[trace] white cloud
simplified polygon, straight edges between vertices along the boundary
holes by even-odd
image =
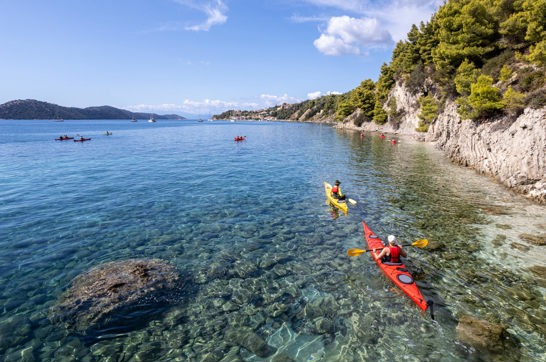
[[[193,100],[189,99],[185,99],[179,104],[170,103],[160,104],[143,104],[123,107],[119,107],[135,112],[156,113],[164,114],[169,113],[180,113],[201,115],[208,114],[218,114],[228,110],[258,110],[267,108],[286,103],[297,103],[302,101],[286,94],[281,95],[261,94],[257,99],[244,101],[228,101],[216,99]]]
[[[331,9],[337,12],[336,16],[331,14],[325,21],[324,16],[293,16],[292,21],[297,22],[304,22],[315,21],[327,25],[320,28],[321,35],[314,42],[315,47],[321,52],[327,55],[360,54],[366,53],[368,49],[386,46],[391,46],[395,42],[406,38],[412,24],[418,25],[421,21],[428,21],[434,12],[443,4],[444,0],[302,0],[307,3],[317,7]]]
[[[376,10],[376,15],[389,30],[394,40],[398,41],[406,39],[407,35],[413,24],[419,26],[420,22],[428,22],[435,11],[443,4],[444,0],[421,0],[417,1],[409,0],[394,0],[380,10]]]
[[[375,47],[393,43],[389,33],[385,30],[381,29],[376,19],[368,18],[362,18],[358,19],[347,16],[340,17],[332,17],[329,21],[326,29],[317,40],[314,41],[314,45],[318,50],[327,55],[357,54],[361,54],[361,47]]]
[[[330,91],[323,94],[321,91],[317,91],[315,92],[311,92],[307,94],[307,98],[310,100],[316,99],[322,97],[320,96],[333,95],[339,95],[343,93],[335,91]]]
[[[186,30],[195,31],[208,31],[213,26],[222,24],[226,22],[228,18],[225,14],[228,9],[222,0],[205,1],[201,0],[173,0],[177,3],[194,9],[201,12],[205,13],[207,19],[203,22],[199,24],[185,27]]]
[[[331,35],[323,34],[313,42],[314,46],[322,53],[326,55],[330,55],[334,56],[346,54],[359,54],[360,51],[358,47],[346,43],[341,39]]]
[[[296,103],[302,101],[296,98],[292,97],[291,97],[286,94],[280,96],[267,94],[263,94],[259,97],[262,101],[262,105],[263,104],[267,106],[261,108],[265,108],[284,103]]]
[[[319,98],[322,94],[322,92],[320,91],[315,91],[317,92],[312,92],[307,94],[308,99],[312,100],[315,99]]]
[[[260,96],[250,100],[242,101],[228,101],[216,99],[193,100],[189,99],[185,99],[179,104],[174,103],[154,104],[144,104],[128,106],[119,106],[119,108],[127,109],[134,112],[153,113],[166,114],[170,113],[181,114],[207,115],[219,114],[228,110],[260,110],[280,105],[284,103],[292,104],[301,102],[304,100],[284,94],[280,95],[266,94],[261,94]],[[342,92],[332,91],[324,93],[320,91],[308,93],[306,99],[315,99],[325,95],[335,94],[338,95]]]

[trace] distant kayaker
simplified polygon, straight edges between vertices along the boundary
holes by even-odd
[[[346,195],[343,194],[340,187],[340,181],[338,180],[336,180],[334,185],[331,190],[332,194],[333,197],[339,200],[345,200],[346,196]]]
[[[405,250],[401,246],[396,244],[396,237],[393,235],[388,235],[388,246],[384,247],[378,255],[376,252],[376,248],[372,249],[377,258],[388,262],[397,263],[401,262],[400,256],[407,257]]]

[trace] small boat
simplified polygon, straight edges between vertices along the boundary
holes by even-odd
[[[327,199],[327,203],[336,207],[342,211],[345,215],[348,215],[348,206],[346,201],[344,200],[339,200],[332,196],[332,192],[331,191],[332,187],[328,182],[324,182],[325,192]]]
[[[131,122],[138,122],[136,121],[138,120],[133,117],[131,120]]]
[[[105,135],[108,136],[112,135],[112,132],[106,131]]]
[[[246,140],[246,136],[236,136],[234,139],[234,141],[238,142]]]
[[[427,302],[424,298],[410,273],[402,262],[396,263],[383,262],[382,260],[377,258],[373,251],[369,251],[372,257],[379,267],[389,279],[390,279],[408,296],[416,303],[421,310],[425,311],[432,302]],[[364,237],[367,243],[368,249],[373,250],[374,248],[378,249],[382,249],[385,247],[380,238],[376,235],[374,233],[364,221],[362,221],[364,232]]]
[[[148,121],[150,123],[155,123],[156,121],[154,117],[152,115]]]
[[[62,141],[74,139],[74,137],[70,137],[65,135],[63,136],[61,136],[57,138],[54,139],[57,141]]]
[[[91,140],[91,138],[88,138],[80,137],[80,139],[74,139],[74,142],[83,142]]]

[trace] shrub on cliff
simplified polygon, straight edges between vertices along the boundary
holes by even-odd
[[[460,65],[457,70],[454,80],[455,86],[458,93],[463,96],[468,96],[471,91],[471,87],[472,83],[476,82],[480,72],[473,63],[465,59]]]
[[[375,102],[374,111],[374,115],[373,119],[374,123],[379,124],[377,125],[382,125],[386,123],[388,117],[387,113],[384,109],[382,104],[379,100]]]
[[[471,92],[469,96],[457,99],[457,103],[459,106],[458,111],[463,119],[475,119],[493,116],[504,108],[504,104],[500,90],[497,87],[493,86],[493,80],[491,77],[481,74],[478,78],[476,82],[471,85]]]
[[[418,122],[418,127],[415,129],[419,132],[427,132],[430,124],[438,117],[438,113],[439,109],[438,102],[430,95],[426,95],[428,96],[423,96],[419,97],[418,101],[420,105],[421,111],[418,117],[422,120]]]
[[[341,121],[345,118],[352,114],[354,112],[356,108],[349,100],[345,100],[338,105],[336,112],[336,120]]]
[[[515,91],[510,85],[503,96],[503,100],[506,109],[509,113],[514,114],[518,114],[524,109],[525,105],[525,94]]]
[[[373,115],[375,103],[375,85],[371,78],[363,81],[360,85],[351,92],[351,104],[356,108],[362,110],[364,116],[370,120],[373,118]]]

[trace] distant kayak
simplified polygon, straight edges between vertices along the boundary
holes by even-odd
[[[234,141],[238,142],[246,140],[246,136],[236,136],[234,139]]]
[[[86,138],[82,137],[79,139],[75,139],[74,142],[83,142],[91,140],[91,138]]]
[[[324,182],[325,192],[328,202],[339,209],[346,215],[348,215],[348,206],[345,200],[339,200],[332,196],[332,192],[331,191],[332,187],[328,182]]]
[[[414,280],[412,276],[402,262],[398,263],[392,263],[384,262],[376,257],[373,251],[369,251],[373,259],[384,273],[390,279],[424,311],[428,308],[428,304],[425,300]],[[374,248],[382,250],[385,246],[379,237],[374,234],[374,233],[363,220],[362,223],[364,230],[364,237],[367,243],[368,249],[373,250]]]
[[[55,138],[56,141],[62,141],[74,139],[74,137],[62,136],[58,138]]]

